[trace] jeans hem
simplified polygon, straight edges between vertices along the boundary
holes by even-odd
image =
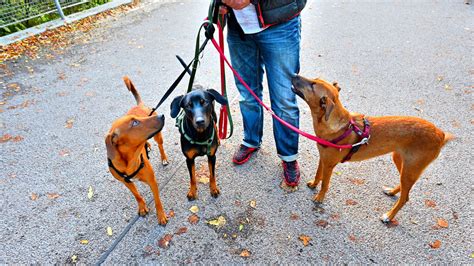
[[[278,154],[278,156],[281,160],[286,162],[290,162],[294,161],[298,159],[298,154],[291,155],[285,156]]]
[[[242,141],[242,144],[247,147],[249,148],[253,148],[257,149],[260,147],[258,146],[252,145],[244,141]]]

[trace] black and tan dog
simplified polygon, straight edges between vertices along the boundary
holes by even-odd
[[[336,82],[332,84],[321,79],[309,79],[296,75],[292,80],[293,90],[296,94],[306,101],[310,108],[315,132],[318,137],[340,144],[354,144],[361,140],[361,135],[370,131],[366,138],[370,140],[368,145],[362,145],[354,150],[341,150],[333,148],[326,148],[321,145],[317,145],[320,156],[318,168],[314,180],[308,183],[309,188],[314,188],[322,181],[321,191],[313,197],[316,202],[322,202],[328,190],[331,176],[335,166],[342,161],[360,161],[392,152],[394,162],[400,174],[400,184],[393,188],[384,187],[384,193],[391,196],[400,192],[400,196],[394,207],[380,218],[384,222],[391,221],[408,200],[410,190],[427,166],[438,157],[441,149],[453,136],[449,133],[445,133],[426,120],[414,117],[397,116],[371,117],[364,118],[363,115],[352,113],[345,109],[339,99],[339,88]],[[366,128],[363,132],[359,128]]]
[[[219,145],[218,133],[216,127],[217,117],[214,108],[214,100],[223,105],[227,105],[227,100],[215,90],[211,89],[205,90],[201,88],[197,88],[183,96],[178,96],[171,102],[171,117],[176,119],[176,124],[181,134],[180,142],[182,151],[186,158],[186,162],[190,177],[190,188],[187,196],[189,200],[193,200],[197,198],[197,191],[195,171],[195,157],[207,155],[210,177],[210,192],[213,197],[217,197],[220,193],[216,183],[215,167],[216,161],[216,152]],[[179,111],[184,110],[184,112]]]
[[[138,92],[128,77],[124,77],[124,82],[137,101],[137,105],[129,110],[126,115],[114,121],[105,140],[110,171],[115,178],[120,181],[132,192],[136,199],[138,204],[138,212],[140,216],[145,216],[149,211],[145,201],[138,191],[136,185],[130,180],[136,177],[139,180],[146,183],[151,189],[154,197],[158,221],[162,225],[167,224],[167,218],[162,206],[159,195],[158,187],[152,166],[148,159],[148,150],[149,146],[148,139],[153,138],[158,144],[163,166],[168,164],[167,158],[163,146],[163,141],[161,131],[164,125],[164,116],[155,114],[149,116],[151,109],[144,105]]]

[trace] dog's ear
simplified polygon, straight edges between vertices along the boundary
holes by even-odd
[[[214,100],[216,100],[219,104],[224,105],[228,105],[228,103],[227,99],[220,94],[220,93],[213,89],[208,89],[207,92],[213,99]]]
[[[105,141],[107,153],[107,157],[112,160],[116,156],[117,150],[117,139],[118,137],[116,133],[110,133],[106,136]]]
[[[171,111],[170,112],[171,117],[174,118],[178,115],[180,110],[182,106],[182,101],[183,97],[182,95],[174,98],[170,106]]]
[[[326,96],[322,96],[320,100],[320,106],[325,112],[325,120],[328,121],[330,115],[333,110],[334,106],[334,102],[329,98]]]
[[[339,92],[341,89],[339,86],[337,81],[335,81],[334,80],[333,85]]]

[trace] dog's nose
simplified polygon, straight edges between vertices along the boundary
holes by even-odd
[[[165,116],[163,114],[159,114],[158,116],[157,114],[157,119],[163,121],[165,120]]]
[[[204,125],[204,121],[205,122],[203,117],[197,117],[196,120],[196,124],[202,126],[200,125]]]

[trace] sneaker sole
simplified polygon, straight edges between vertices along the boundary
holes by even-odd
[[[259,149],[256,149],[254,150],[248,154],[248,155],[244,160],[240,161],[238,161],[233,158],[232,161],[233,163],[237,165],[241,165],[245,163],[251,158],[253,153],[254,153]]]

